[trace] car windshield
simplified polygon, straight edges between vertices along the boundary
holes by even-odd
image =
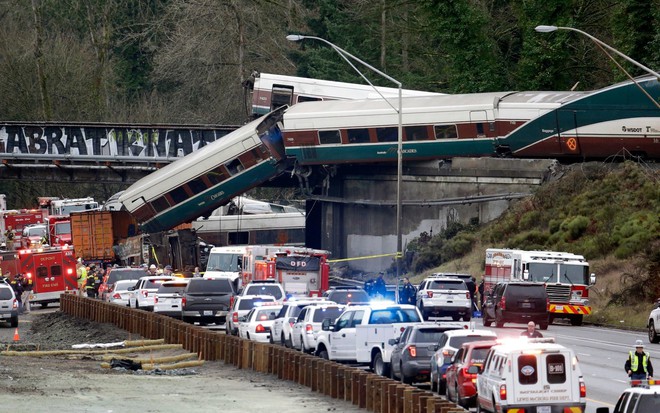
[[[656,394],[644,394],[640,396],[638,405],[636,411],[641,413],[644,412],[656,412],[660,411],[660,397]]]
[[[440,329],[436,328],[421,328],[416,330],[413,342],[418,343],[436,343],[439,341],[440,337],[444,331],[447,331],[447,329],[441,328]],[[458,329],[458,327],[455,328]]]
[[[370,318],[369,324],[380,324],[401,323],[422,322],[416,310],[412,308],[408,309],[396,308],[388,308],[386,309],[381,309],[372,311]]]
[[[283,294],[279,285],[248,285],[247,290],[247,294],[252,295],[269,295],[273,296],[277,300],[283,299]]]
[[[344,310],[338,307],[328,307],[326,308],[318,308],[314,313],[312,322],[321,322],[327,318],[334,319],[338,318],[342,314]]]
[[[246,299],[241,299],[238,304],[238,310],[249,310],[256,306],[257,306],[265,302],[275,302],[274,298],[250,298]]]
[[[259,309],[256,314],[254,320],[257,321],[263,321],[270,320],[274,319],[276,315],[279,310],[279,308],[265,308],[263,309]]]
[[[474,348],[471,353],[470,356],[470,363],[473,364],[478,364],[483,365],[483,364],[488,353],[490,349],[491,348],[488,347],[484,348]]]
[[[140,268],[134,268],[136,269],[124,270],[111,270],[108,276],[107,283],[110,284],[117,282],[115,281],[123,280],[138,279],[145,276],[145,270]]]
[[[451,337],[449,341],[450,346],[455,348],[459,348],[462,344],[475,341],[490,340],[494,341],[498,338],[494,336],[480,336],[463,336]]]
[[[460,280],[454,281],[434,281],[429,285],[428,289],[435,290],[467,290],[467,286],[464,282]]]
[[[214,253],[209,256],[206,271],[217,271],[236,272],[241,269],[242,254],[234,253]]]
[[[337,303],[344,304],[362,302],[369,302],[370,298],[368,294],[364,291],[345,291],[338,290],[332,291],[328,294],[328,299]]]
[[[585,265],[580,265],[560,263],[530,263],[528,268],[529,270],[529,281],[546,282],[553,282],[573,284],[588,285],[589,283],[589,267]]]
[[[13,298],[12,292],[11,288],[0,288],[0,300],[8,300]]]

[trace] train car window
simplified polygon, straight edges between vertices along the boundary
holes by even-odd
[[[347,131],[349,143],[365,143],[369,142],[369,129],[348,129]]]
[[[231,245],[242,245],[249,244],[249,232],[234,232],[228,234],[228,244]]]
[[[319,131],[319,141],[321,145],[330,144],[337,144],[341,143],[341,139],[340,134],[338,130],[333,130],[329,131]]]
[[[170,204],[168,200],[167,200],[165,196],[162,196],[151,202],[152,208],[156,211],[163,211],[169,208]]]
[[[376,133],[378,142],[398,142],[398,128],[389,127],[387,128],[376,128]]]
[[[219,167],[209,172],[208,171],[207,177],[212,184],[216,185],[222,182],[225,178],[225,174],[221,167]]]
[[[192,180],[188,182],[188,185],[191,191],[195,194],[201,193],[202,192],[207,189],[207,185],[206,184],[202,179],[201,177]]]
[[[428,135],[427,131],[426,126],[409,126],[404,128],[406,136],[408,141],[419,141],[428,139]]]
[[[458,139],[458,134],[457,130],[456,125],[434,125],[435,139]]]
[[[271,102],[271,110],[274,110],[282,106],[287,105],[291,105],[293,97],[293,87],[285,85],[279,85],[275,84],[272,89]]]
[[[486,136],[484,132],[484,127],[483,123],[477,123],[476,126],[477,133],[477,137],[481,138]]]
[[[297,99],[297,103],[307,102],[312,101],[320,101],[324,100],[322,98],[307,96],[298,96]]]
[[[244,168],[239,159],[234,159],[234,160],[226,164],[225,165],[230,175],[234,175],[244,170]]]
[[[496,128],[495,122],[489,122],[489,129],[491,132],[495,132]]]
[[[174,204],[178,204],[188,199],[188,195],[185,191],[184,187],[183,186],[179,186],[168,193],[174,202]]]
[[[154,216],[155,212],[151,203],[147,203],[142,206],[133,212],[134,217],[139,221],[145,221]]]

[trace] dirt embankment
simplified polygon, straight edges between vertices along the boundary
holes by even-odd
[[[45,412],[50,411],[85,412],[242,412],[270,411],[294,413],[326,411],[356,412],[362,411],[351,404],[324,396],[291,382],[278,380],[275,376],[243,370],[217,362],[206,362],[200,366],[171,370],[130,370],[102,368],[103,359],[101,355],[87,356],[67,354],[40,358],[32,357],[0,355],[0,398],[5,411]],[[18,344],[3,337],[3,350],[14,348],[50,350],[71,348],[73,344],[94,343],[109,343],[141,339],[109,324],[97,324],[74,318],[59,312],[40,314],[32,314],[23,317],[19,326],[21,339]],[[156,351],[124,353],[121,358],[157,358],[183,353],[182,349],[165,349]]]

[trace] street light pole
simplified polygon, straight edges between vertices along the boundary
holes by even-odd
[[[401,188],[402,184],[402,146],[403,142],[402,121],[402,83],[346,51],[327,40],[319,37],[311,36],[307,36],[296,34],[286,36],[287,40],[295,42],[301,41],[307,39],[316,40],[325,43],[335,50],[368,84],[372,86],[377,93],[398,113],[398,134],[397,157],[397,179],[396,212],[396,225],[397,249],[395,258],[396,260],[396,276],[397,286],[395,294],[397,302],[399,298],[399,283],[402,252],[402,230],[401,226],[402,214]],[[394,107],[391,102],[382,95],[382,94],[349,59],[350,58],[359,63],[392,82],[398,87],[398,107]]]
[[[555,32],[553,31],[562,30],[573,31],[581,34],[589,38],[596,43],[601,46],[613,52],[626,60],[656,77],[660,79],[660,75],[656,72],[645,66],[619,51],[605,43],[593,36],[581,30],[574,28],[570,27],[552,26],[544,25],[540,25],[535,28],[535,31],[542,33]]]

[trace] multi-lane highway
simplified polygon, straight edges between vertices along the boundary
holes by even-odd
[[[542,332],[545,337],[554,337],[557,343],[573,348],[579,359],[587,388],[587,408],[586,413],[595,413],[597,407],[609,407],[611,411],[619,396],[628,385],[627,378],[623,368],[628,352],[632,350],[636,340],[642,338],[656,368],[660,368],[660,345],[648,343],[645,331],[637,332],[585,325],[578,327],[567,325],[551,325],[547,330]],[[520,324],[508,324],[503,328],[488,328],[497,332],[501,338],[519,336],[524,326]],[[0,328],[0,342],[12,342],[14,331],[5,324],[4,328]],[[29,327],[29,317],[23,317],[19,323],[19,331],[26,331]],[[44,310],[38,309],[33,311],[33,315],[44,312],[57,311],[57,307],[52,306]],[[477,328],[483,328],[480,319],[476,319],[473,325]],[[422,387],[428,390],[428,385]]]

